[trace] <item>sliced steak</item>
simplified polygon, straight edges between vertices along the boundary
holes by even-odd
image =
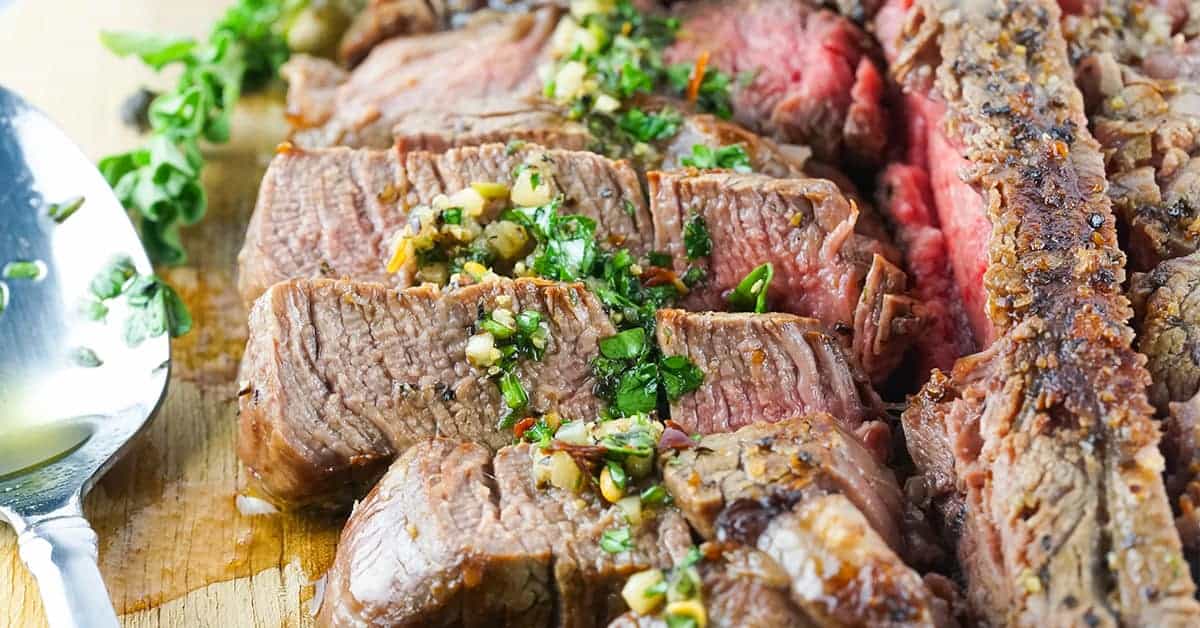
[[[664,308],[657,315],[657,337],[664,356],[683,355],[703,369],[706,376],[700,388],[671,403],[671,418],[690,432],[709,434],[731,431],[758,421],[782,421],[800,413],[829,412],[851,431],[866,429],[872,436],[872,449],[886,450],[887,433],[876,433],[875,420],[884,416],[881,402],[865,377],[847,356],[839,340],[827,333],[816,320],[781,314],[692,313]]]
[[[939,374],[913,400],[903,419],[908,446],[930,504],[946,514],[944,525],[957,545],[974,620],[987,625],[1191,625],[1200,621],[1194,586],[1185,568],[1162,480],[1158,436],[1144,392],[1150,378],[1131,347],[1130,306],[1121,291],[1124,261],[1106,188],[1103,154],[1087,129],[1082,97],[1075,85],[1054,2],[920,0],[906,17],[902,0],[888,19],[904,19],[904,44],[893,70],[914,89],[945,102],[945,116],[925,128],[946,130],[971,168],[970,182],[984,200],[991,229],[984,287],[996,339],[984,354],[959,361],[950,377]],[[936,86],[920,80],[936,75]]]
[[[287,114],[294,127],[292,140],[296,145],[309,148],[337,145],[383,148],[392,145],[392,129],[403,115],[414,111],[435,111],[472,99],[534,95],[541,89],[536,70],[560,14],[556,8],[546,8],[530,13],[483,13],[461,29],[411,37],[396,38],[376,47],[364,62],[348,73],[328,62],[303,56],[294,57],[282,70],[289,83]]]
[[[1171,38],[1175,27],[1171,13],[1147,2],[1103,1],[1077,17],[1067,20],[1077,67],[1076,76],[1086,98],[1092,132],[1103,147],[1114,209],[1129,233],[1127,248],[1134,270],[1151,270],[1161,260],[1185,255],[1200,248],[1200,75],[1190,75],[1189,66],[1200,67],[1200,47],[1188,46]]]
[[[557,107],[540,99],[534,98],[502,99],[492,98],[457,103],[437,110],[419,110],[400,115],[392,132],[398,149],[402,152],[421,150],[441,152],[451,148],[492,143],[528,142],[548,148],[572,150],[588,150],[594,141],[592,135],[582,123],[565,118]]]
[[[413,281],[409,273],[387,274],[386,265],[391,253],[391,238],[406,221],[410,207],[431,202],[438,194],[452,194],[478,181],[512,184],[514,170],[528,160],[549,159],[550,185],[566,197],[563,213],[580,213],[596,219],[598,237],[607,242],[618,243],[639,256],[648,250],[651,220],[636,172],[626,163],[586,152],[547,150],[532,145],[514,149],[494,144],[456,149],[440,153],[335,149],[285,151],[275,156],[264,178],[239,259],[239,290],[248,304],[273,283],[294,278],[345,277],[406,287]]]
[[[682,3],[680,31],[676,43],[665,52],[669,62],[694,62],[703,53],[708,53],[710,65],[740,79],[733,83],[734,118],[745,125],[786,142],[810,145],[820,159],[833,163],[876,164],[882,155],[886,134],[886,117],[882,104],[882,78],[871,56],[873,49],[872,39],[847,18],[802,0],[709,0]]]
[[[1176,525],[1194,576],[1200,575],[1200,393],[1183,402],[1171,402],[1165,424],[1163,450],[1167,460],[1166,484],[1168,493],[1176,507]]]
[[[1185,257],[1164,261],[1149,273],[1134,273],[1130,283],[1130,295],[1139,323],[1137,349],[1148,357],[1147,365],[1152,381],[1149,391],[1149,399],[1162,414],[1166,414],[1169,402],[1184,402],[1200,391],[1200,253],[1194,253]]]
[[[720,548],[718,557],[708,558],[699,565],[704,603],[710,628],[817,628],[815,624],[790,600],[790,580],[787,573],[771,558],[758,550],[738,546]],[[609,624],[609,628],[668,628],[668,622],[660,615],[639,615],[631,611]]]
[[[350,67],[356,65],[363,60],[374,46],[395,36],[430,33],[441,29],[450,16],[446,14],[447,3],[440,0],[369,0],[366,7],[356,16],[343,36],[338,51],[338,58]]]
[[[818,625],[934,625],[938,620],[934,599],[918,575],[899,558],[901,494],[892,477],[834,417],[820,414],[773,424],[757,423],[731,433],[708,435],[696,447],[666,454],[659,460],[665,485],[693,527],[705,538],[755,547],[772,558],[790,576],[792,600]]]
[[[887,242],[855,231],[860,211],[831,181],[816,179],[773,179],[766,176],[725,172],[678,171],[669,173],[649,172],[648,181],[655,226],[655,249],[672,254],[678,274],[693,265],[706,270],[706,277],[682,302],[687,309],[726,309],[726,296],[752,269],[765,262],[772,262],[775,274],[768,295],[775,309],[818,319],[829,328],[851,334],[854,356],[874,380],[881,382],[900,359],[921,328],[917,302],[907,295],[906,275],[893,264],[899,256]],[[703,220],[712,239],[711,255],[689,261],[683,235],[689,220]]]
[[[649,568],[668,568],[685,556],[692,540],[679,513],[669,508],[631,529],[631,550],[611,554],[600,548],[603,531],[626,525],[622,511],[590,490],[577,495],[555,488],[534,487],[529,444],[507,447],[494,456],[482,445],[435,439],[414,444],[391,468],[367,498],[355,510],[343,532],[317,623],[332,626],[602,626],[625,610],[618,593],[629,574]]]
[[[415,441],[437,435],[457,437],[497,448],[512,441],[511,431],[496,427],[506,409],[495,383],[465,359],[465,345],[481,312],[495,309],[501,295],[512,299],[511,310],[537,309],[549,326],[549,343],[542,361],[523,360],[516,371],[529,393],[531,411],[556,411],[565,416],[595,417],[603,405],[592,393],[591,361],[598,353],[597,340],[617,333],[594,296],[581,286],[529,280],[499,280],[443,293],[427,287],[397,291],[378,284],[325,280],[298,280],[272,286],[255,305],[249,319],[249,339],[241,368],[239,455],[273,497],[287,502],[346,501],[362,493],[356,488],[375,479],[387,463]]]
[[[899,248],[903,251],[905,268],[912,278],[912,295],[921,302],[925,326],[914,342],[920,373],[927,374],[933,367],[949,371],[957,359],[975,351],[976,345],[962,302],[961,294],[955,281],[946,234],[940,229],[927,169],[898,162],[889,165],[880,177],[878,205],[882,213],[892,224]]]

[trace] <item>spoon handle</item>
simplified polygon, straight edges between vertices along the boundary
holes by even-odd
[[[39,520],[20,532],[18,539],[20,557],[37,580],[49,625],[53,628],[117,628],[119,624],[98,567],[97,536],[86,519],[80,514],[69,515]]]

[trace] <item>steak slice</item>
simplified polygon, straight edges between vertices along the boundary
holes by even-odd
[[[625,609],[618,592],[629,574],[650,568],[666,568],[685,557],[692,540],[682,517],[670,507],[631,529],[631,550],[611,554],[600,548],[603,531],[627,525],[621,510],[591,491],[575,494],[552,487],[534,487],[530,444],[502,448],[494,457],[483,445],[435,439],[415,444],[402,455],[352,515],[342,535],[317,622],[329,626],[391,625],[472,626],[602,626]]]
[[[819,414],[772,424],[756,423],[735,432],[705,436],[696,447],[666,454],[659,460],[665,486],[695,529],[705,538],[755,547],[770,557],[789,575],[792,599],[816,625],[934,625],[942,612],[918,574],[906,566],[899,556],[902,497],[890,472],[876,462],[863,446],[831,416]]]
[[[540,82],[535,72],[561,12],[550,6],[530,13],[482,13],[461,29],[411,37],[396,38],[376,47],[351,73],[339,69],[330,62],[300,55],[287,63],[281,72],[289,83],[287,114],[294,127],[291,140],[298,146],[309,148],[337,145],[382,148],[392,145],[392,129],[403,114],[415,111],[435,111],[477,98],[510,98],[540,93]]]
[[[888,166],[880,177],[878,207],[892,224],[899,248],[903,251],[905,268],[912,276],[912,295],[921,302],[925,327],[913,342],[920,373],[928,373],[933,367],[949,371],[956,360],[976,350],[975,340],[964,309],[960,293],[954,277],[946,235],[940,228],[926,168],[902,163],[893,163]]]
[[[1186,401],[1200,391],[1200,253],[1194,253],[1187,256],[1164,261],[1149,273],[1133,273],[1129,293],[1139,323],[1137,349],[1148,357],[1147,365],[1152,381],[1149,390],[1149,400],[1163,414],[1167,413],[1169,403]]]
[[[681,4],[681,28],[676,42],[664,53],[668,62],[694,62],[703,53],[709,54],[709,64],[735,77],[747,77],[732,84],[734,118],[748,127],[786,142],[810,145],[818,158],[831,163],[875,164],[882,155],[886,136],[886,116],[882,103],[882,78],[871,57],[875,48],[870,37],[848,19],[804,0],[706,0]]]
[[[790,598],[790,581],[787,573],[767,555],[753,548],[739,547],[721,548],[716,559],[708,558],[699,565],[703,598],[710,628],[817,628],[793,603]],[[631,611],[611,622],[608,628],[668,628],[668,622],[660,615],[639,615]]]
[[[442,293],[427,286],[398,291],[376,284],[326,280],[296,280],[272,286],[255,305],[249,319],[249,338],[241,366],[239,402],[239,455],[273,498],[297,504],[320,501],[343,503],[361,494],[358,488],[375,479],[393,458],[417,440],[439,435],[461,438],[497,448],[511,442],[511,432],[496,427],[506,408],[495,383],[465,359],[465,346],[481,311],[496,309],[499,297],[511,297],[513,310],[537,309],[549,327],[550,339],[542,361],[523,360],[516,370],[529,395],[531,412],[558,411],[562,416],[596,417],[603,403],[592,395],[591,361],[598,353],[597,340],[617,333],[596,298],[582,286],[523,279],[489,282]]]
[[[400,115],[392,131],[397,148],[402,152],[421,150],[439,152],[458,147],[495,143],[526,142],[549,148],[587,151],[594,141],[592,135],[582,123],[565,118],[557,106],[537,98],[496,99],[490,98],[457,103],[452,106],[433,110],[419,110]]]
[[[1076,76],[1087,102],[1092,132],[1103,148],[1114,209],[1128,232],[1127,250],[1134,270],[1151,270],[1162,260],[1188,254],[1200,248],[1200,74],[1193,75],[1188,67],[1200,67],[1200,46],[1183,44],[1182,33],[1177,40],[1171,37],[1184,23],[1174,21],[1169,7],[1123,1],[1096,2],[1081,15],[1065,20],[1076,63]],[[1200,14],[1200,7],[1192,7],[1193,12]]]
[[[583,214],[597,220],[597,235],[604,241],[618,243],[640,256],[648,249],[651,220],[636,172],[626,163],[586,152],[543,149],[534,145],[512,150],[496,144],[450,150],[442,153],[334,149],[285,151],[275,156],[264,178],[239,259],[239,290],[247,304],[276,282],[294,278],[344,277],[405,287],[413,282],[409,272],[386,273],[393,234],[406,223],[409,208],[430,203],[438,194],[452,194],[478,181],[512,184],[514,170],[526,161],[549,159],[550,185],[565,196],[562,212]]]
[[[1191,625],[1200,620],[1194,585],[1185,570],[1162,479],[1158,435],[1144,391],[1149,379],[1140,356],[1131,349],[1130,306],[1121,291],[1124,260],[1105,187],[1103,155],[1087,129],[1081,95],[1074,85],[1056,4],[1049,2],[919,0],[907,17],[900,1],[890,18],[905,19],[904,45],[893,68],[916,90],[931,88],[920,79],[936,75],[935,95],[945,101],[945,117],[926,128],[946,128],[968,163],[991,225],[985,286],[990,320],[998,338],[983,354],[959,361],[950,377],[937,374],[914,399],[903,418],[908,445],[930,504],[942,510],[945,527],[955,542],[968,586],[968,599],[976,622],[992,625]],[[931,452],[920,449],[930,445],[948,449]],[[1056,129],[1073,129],[1066,140]]]
[[[787,419],[799,413],[827,412],[837,417],[846,429],[872,435],[872,449],[886,450],[886,429],[879,435],[876,420],[884,416],[881,401],[857,367],[849,360],[839,340],[828,333],[814,320],[783,314],[692,313],[665,308],[657,314],[657,338],[664,356],[682,355],[693,361],[706,375],[700,387],[671,403],[671,418],[691,433],[712,434],[734,430],[758,421],[774,422]]]
[[[906,294],[906,275],[893,264],[899,256],[887,242],[856,231],[859,209],[830,181],[818,179],[774,179],[761,175],[720,172],[683,171],[666,173],[650,172],[648,181],[655,226],[655,249],[673,255],[676,273],[683,274],[690,265],[706,270],[705,280],[682,301],[684,308],[700,310],[726,309],[726,296],[752,269],[765,262],[772,262],[775,274],[768,295],[775,309],[817,319],[831,329],[849,333],[854,355],[874,381],[882,381],[901,358],[921,328],[918,303]],[[695,260],[688,259],[684,231],[689,221],[702,219],[712,240],[711,254]]]

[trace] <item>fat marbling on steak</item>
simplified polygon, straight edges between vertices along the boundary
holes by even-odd
[[[599,544],[604,531],[627,526],[623,511],[590,489],[576,494],[557,487],[535,487],[530,444],[506,447],[494,455],[484,446],[438,438],[413,444],[395,463],[351,516],[341,538],[318,618],[320,624],[330,626],[557,626],[585,628],[604,625],[625,610],[618,594],[630,574],[650,568],[666,569],[683,560],[692,542],[686,523],[675,509],[666,506],[637,525],[630,525],[630,550],[610,554]]]
[[[878,33],[903,33],[892,68],[914,93],[944,101],[943,115],[927,119],[926,131],[946,135],[931,139],[969,166],[960,182],[978,197],[977,205],[943,207],[950,189],[934,184],[938,212],[984,210],[989,229],[981,291],[995,341],[981,354],[959,361],[950,376],[937,372],[902,417],[908,446],[920,474],[912,486],[938,512],[957,547],[975,621],[996,625],[1195,625],[1200,616],[1162,480],[1158,430],[1144,392],[1150,377],[1132,348],[1131,309],[1121,291],[1124,269],[1099,146],[1087,130],[1082,97],[1076,88],[1054,2],[918,0],[909,12],[906,0],[895,0],[877,16]],[[930,158],[929,168],[941,168],[954,161]]]
[[[893,262],[899,255],[887,241],[858,230],[859,207],[831,181],[820,179],[775,179],[763,175],[689,170],[670,172],[652,172],[647,175],[654,223],[654,249],[672,254],[678,274],[693,265],[706,271],[705,278],[681,303],[684,308],[702,310],[726,310],[726,296],[753,268],[770,261],[775,271],[768,295],[774,309],[816,319],[850,339],[853,354],[874,381],[882,381],[896,365],[921,328],[919,304],[907,294],[907,275]],[[711,254],[689,260],[685,231],[691,221],[703,221],[712,240]]]
[[[665,453],[659,460],[664,485],[695,530],[705,539],[757,548],[777,563],[791,581],[791,598],[816,626],[929,626],[949,623],[946,610],[917,574],[903,562],[900,521],[903,498],[890,471],[877,462],[852,433],[842,427],[838,419],[824,413],[772,423],[755,423],[733,432],[704,436],[696,447]]]
[[[466,360],[465,347],[482,312],[494,310],[501,296],[511,298],[512,311],[537,310],[549,327],[549,341],[542,361],[522,360],[515,371],[528,392],[531,411],[555,411],[566,417],[596,417],[603,405],[592,393],[591,361],[598,355],[597,340],[617,333],[597,299],[582,286],[527,279],[495,281],[443,292],[427,287],[394,290],[379,284],[317,279],[288,281],[271,287],[255,304],[249,319],[249,338],[240,371],[238,456],[253,471],[272,498],[297,504],[312,502],[345,503],[361,494],[361,487],[374,480],[395,456],[417,440],[439,435],[466,439],[496,448],[511,442],[512,433],[496,425],[506,410],[496,384]]]
[[[340,145],[382,148],[392,145],[392,129],[401,115],[414,111],[436,111],[468,99],[524,96],[538,94],[541,86],[536,72],[561,11],[550,7],[527,13],[482,13],[461,29],[417,36],[396,38],[376,47],[365,61],[349,72],[328,61],[298,54],[281,71],[288,83],[287,112],[294,129],[291,139],[296,145],[307,148]]]
[[[239,259],[239,290],[248,304],[275,282],[296,278],[343,277],[407,287],[413,281],[410,272],[386,273],[394,233],[406,224],[410,207],[430,203],[439,194],[453,194],[477,182],[512,183],[514,169],[530,160],[546,166],[550,188],[565,197],[561,212],[582,214],[597,220],[597,236],[604,242],[617,243],[640,255],[649,249],[651,220],[637,175],[628,163],[581,151],[547,150],[532,145],[511,149],[500,143],[449,150],[443,153],[354,150],[346,148],[283,151],[276,155],[267,170]]]

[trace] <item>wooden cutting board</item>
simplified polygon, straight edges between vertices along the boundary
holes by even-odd
[[[236,257],[264,168],[284,130],[280,88],[271,93],[249,97],[235,114],[232,143],[209,149],[205,183],[210,202],[208,218],[184,233],[190,264],[162,272],[186,300],[195,318],[195,330],[173,344],[174,364],[168,397],[156,421],[86,500],[86,510],[100,538],[101,568],[118,612],[127,626],[309,626],[316,579],[329,567],[341,522],[335,518],[301,514],[241,516],[234,499],[248,481],[236,458],[236,368],[245,338],[245,314],[235,293]],[[120,101],[140,86],[168,87],[175,76],[156,77],[137,61],[117,59],[101,47],[96,36],[101,29],[139,30],[202,36],[231,0],[178,1],[144,0],[20,0],[0,13],[0,81],[46,111],[93,159],[136,146],[139,136],[118,122]],[[14,534],[0,523],[0,627],[26,628],[46,625],[37,589],[17,557]]]

